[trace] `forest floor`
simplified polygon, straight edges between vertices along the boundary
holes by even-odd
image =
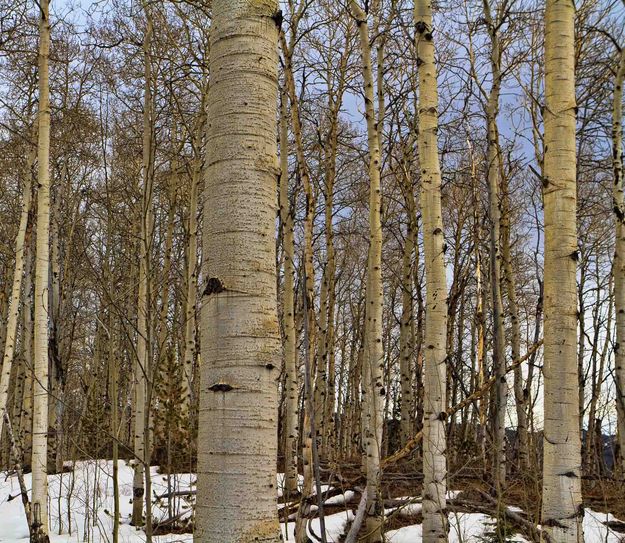
[[[72,471],[49,476],[50,516],[51,543],[102,543],[112,541],[113,482],[111,461],[77,462]],[[421,507],[417,482],[406,476],[400,477],[398,472],[392,485],[387,482],[385,509],[387,531],[386,538],[389,543],[415,543],[421,541]],[[479,490],[471,490],[468,484],[458,479],[456,489],[448,492],[451,504],[449,518],[451,543],[482,543],[493,541],[494,518],[485,512],[489,505],[482,499],[483,511],[479,505],[472,511],[472,503],[479,504]],[[176,474],[169,478],[152,467],[153,519],[156,525],[174,516],[180,520],[190,517],[194,497],[186,492],[194,488],[195,476],[191,474]],[[29,537],[16,474],[0,471],[0,543],[28,543]],[[353,517],[359,498],[358,487],[343,490],[336,480],[334,485],[323,485],[326,532],[328,542],[339,542]],[[592,502],[592,508],[586,507],[584,522],[586,543],[620,543],[625,541],[625,523],[619,521],[608,511],[612,507],[604,500],[604,507],[598,502]],[[122,515],[119,541],[125,543],[139,543],[145,541],[145,534],[129,524],[132,507],[132,468],[120,461],[119,478],[120,507]],[[154,536],[154,541],[160,543],[191,543],[192,535],[183,533]],[[308,524],[310,539],[315,542],[320,530],[320,520],[314,517]],[[531,540],[511,528],[509,540],[523,543]],[[287,523],[288,541],[293,541],[294,522]],[[25,474],[25,484],[30,490],[31,481],[30,474]],[[523,516],[522,508],[514,506],[511,511]],[[283,476],[278,474],[279,496],[281,492]],[[171,501],[165,497],[170,491],[176,494]],[[167,531],[167,526],[161,526],[156,532]],[[286,515],[280,504],[282,518]],[[280,525],[284,534],[285,523]]]

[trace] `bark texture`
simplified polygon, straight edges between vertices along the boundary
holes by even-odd
[[[13,363],[17,334],[17,328],[21,295],[21,289],[24,270],[24,263],[25,243],[32,196],[31,167],[33,162],[29,157],[25,173],[20,221],[15,243],[16,252],[15,257],[15,267],[12,286],[9,301],[4,352],[1,369],[0,384],[0,414],[7,408],[7,398]],[[0,437],[2,434],[4,417],[0,415]]]
[[[544,451],[542,525],[553,541],[563,543],[583,541],[581,497],[581,448],[578,417],[580,413],[576,356],[577,326],[577,299],[576,266],[578,255],[576,224],[576,150],[575,131],[576,119],[574,29],[575,7],[572,0],[547,0],[545,15],[545,83],[544,144],[545,148],[543,189],[545,234],[544,279]]]
[[[47,490],[48,384],[48,358],[49,254],[50,200],[50,174],[49,170],[50,138],[49,65],[50,37],[49,0],[41,0],[40,5],[40,37],[38,66],[39,88],[38,135],[38,196],[35,283],[34,316],[34,355],[32,453],[32,517],[31,534],[36,534],[34,541],[45,541],[48,533]]]
[[[143,525],[143,510],[145,491],[145,468],[149,463],[149,452],[146,446],[146,420],[150,420],[146,413],[147,382],[150,374],[150,326],[148,318],[150,251],[153,223],[151,207],[153,175],[152,142],[152,123],[151,66],[150,49],[153,29],[150,15],[146,10],[147,24],[143,42],[144,66],[144,78],[143,149],[143,162],[142,166],[143,180],[143,191],[140,221],[140,253],[137,308],[137,340],[134,373],[134,451],[133,502],[132,525],[137,526]]]
[[[414,14],[418,55],[421,62],[418,69],[419,77],[419,120],[418,143],[421,180],[421,206],[423,221],[424,255],[427,284],[425,328],[423,454],[424,485],[423,490],[423,539],[424,543],[447,542],[448,528],[446,512],[446,437],[444,412],[446,408],[446,362],[447,292],[444,256],[444,240],[441,205],[441,176],[438,152],[438,93],[434,52],[432,17],[432,8],[429,0],[416,0]]]
[[[616,224],[614,271],[614,284],[616,335],[616,343],[614,348],[615,364],[616,402],[618,421],[618,440],[620,455],[620,465],[621,473],[625,475],[625,200],[624,195],[622,127],[623,111],[622,112],[623,87],[625,76],[625,46],[620,52],[620,60],[614,86],[612,130],[614,185],[613,195]]]
[[[295,275],[294,262],[295,253],[294,236],[294,222],[290,207],[288,188],[289,175],[288,166],[288,121],[287,94],[284,90],[281,97],[280,140],[280,163],[281,167],[279,200],[284,256],[283,316],[284,344],[285,400],[285,489],[288,497],[293,496],[297,491],[298,474],[297,469],[297,444],[299,429],[299,417],[298,406],[299,392],[297,368],[296,334],[295,319],[295,288],[294,279]]]
[[[381,266],[382,250],[380,137],[374,107],[374,82],[372,69],[371,52],[367,15],[356,0],[350,0],[350,8],[358,26],[361,51],[365,101],[365,114],[367,126],[369,160],[368,169],[370,185],[369,214],[369,247],[366,294],[365,351],[363,374],[363,391],[365,396],[363,435],[366,460],[367,492],[367,506],[365,522],[366,543],[376,543],[382,541],[383,504],[381,498],[380,478],[381,474],[380,465],[382,438],[384,401],[386,393],[383,378],[384,363],[382,333],[383,296]]]
[[[200,395],[198,454],[198,493],[195,541],[205,543],[280,542],[280,536],[276,505],[275,473],[277,446],[276,436],[280,339],[277,318],[275,244],[277,153],[276,143],[277,49],[278,31],[274,17],[278,6],[276,0],[214,0],[213,5],[207,135],[204,253],[207,259],[202,301],[202,369]]]

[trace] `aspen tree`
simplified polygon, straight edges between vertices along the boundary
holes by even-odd
[[[423,539],[425,543],[446,542],[448,530],[446,511],[446,442],[445,419],[440,417],[446,408],[446,364],[447,292],[444,257],[444,239],[441,206],[441,176],[438,152],[438,94],[437,77],[434,52],[432,10],[430,0],[416,0],[414,11],[418,57],[419,91],[419,119],[418,144],[421,181],[421,208],[423,219],[424,253],[427,285],[425,336],[424,381],[423,464],[424,475],[423,498]]]
[[[625,75],[625,45],[620,51],[620,59],[615,79],[612,114],[612,128],[613,170],[614,174],[613,193],[616,230],[615,241],[614,270],[614,285],[616,336],[616,342],[614,347],[617,421],[617,429],[620,457],[620,465],[621,473],[625,474],[625,210],[623,160],[623,130],[622,125],[623,115],[622,106]]]
[[[205,543],[280,542],[280,534],[276,507],[275,474],[277,447],[276,436],[280,339],[277,319],[275,237],[277,158],[275,121],[278,85],[277,68],[277,2],[273,0],[213,0],[213,25],[211,30],[210,79],[207,103],[207,120],[204,253],[207,258],[202,300],[202,369],[200,399],[198,448],[198,487],[195,541]]]
[[[49,255],[50,201],[50,174],[49,170],[50,136],[49,63],[50,37],[49,0],[41,0],[40,4],[38,76],[39,80],[38,133],[38,172],[37,181],[38,185],[36,254],[34,310],[34,363],[33,386],[32,465],[32,511],[31,540],[44,543],[48,537],[48,520],[47,447],[48,425],[48,344]]]
[[[544,122],[544,177],[543,182],[545,247],[544,254],[544,440],[542,524],[552,541],[559,543],[583,543],[581,480],[581,448],[579,427],[578,380],[576,359],[577,327],[577,300],[576,265],[578,252],[576,226],[576,120],[574,32],[575,7],[572,0],[547,0],[545,14],[545,99]]]
[[[417,244],[416,205],[413,191],[412,180],[406,158],[404,158],[402,166],[402,190],[407,209],[406,231],[402,259],[402,310],[400,328],[400,373],[401,395],[401,421],[400,425],[401,443],[403,447],[414,433],[414,425],[412,417],[414,403],[412,363],[414,348],[414,327],[413,284],[412,261],[413,253],[418,249]],[[413,141],[412,137],[407,148],[411,149]]]
[[[198,210],[198,199],[199,185],[202,172],[202,155],[203,147],[202,143],[206,125],[205,104],[205,92],[203,84],[202,89],[201,111],[197,123],[196,131],[193,137],[193,149],[194,155],[191,178],[191,192],[189,205],[188,230],[189,238],[187,252],[186,289],[184,346],[183,377],[183,413],[188,415],[191,401],[192,379],[196,353],[196,307],[198,274],[197,251],[198,222],[197,218]]]
[[[501,11],[506,9],[506,1],[501,3],[495,21],[491,12],[490,0],[483,0],[483,10],[490,38],[490,60],[492,76],[492,83],[485,108],[487,123],[487,167],[490,233],[489,239],[490,251],[489,257],[490,269],[490,281],[493,316],[493,360],[494,370],[498,377],[496,389],[495,410],[493,421],[494,447],[494,477],[498,495],[500,495],[506,479],[505,423],[507,398],[507,383],[505,375],[505,338],[503,309],[501,287],[501,216],[499,198],[500,171],[501,159],[498,124],[499,103],[502,80],[501,65],[501,49],[498,30],[502,15]]]
[[[0,380],[0,436],[2,433],[4,418],[1,414],[7,408],[7,399],[16,341],[22,280],[24,272],[24,259],[26,237],[32,198],[32,173],[31,168],[34,161],[31,152],[29,152],[24,178],[22,205],[18,230],[15,242],[16,251],[15,258],[15,266],[12,286],[8,309],[8,318],[6,324],[6,333]]]
[[[501,244],[502,259],[510,317],[511,339],[510,343],[512,359],[516,361],[521,355],[521,334],[519,312],[516,290],[516,277],[512,261],[510,233],[510,196],[507,176],[503,173],[501,177],[502,183]],[[527,407],[528,399],[524,390],[522,370],[520,366],[514,371],[514,391],[516,407],[519,460],[520,469],[529,469],[529,450],[527,424]]]
[[[315,351],[316,347],[317,328],[314,303],[315,287],[315,278],[313,246],[314,221],[316,197],[311,180],[305,152],[300,113],[299,100],[296,90],[292,62],[297,36],[298,25],[304,15],[307,4],[302,2],[292,6],[292,20],[290,26],[290,35],[288,44],[283,30],[279,34],[280,45],[284,56],[284,72],[285,86],[291,106],[291,122],[294,137],[298,172],[302,182],[306,202],[304,224],[304,236],[303,261],[305,281],[305,295],[308,301],[306,314],[308,339],[310,366],[314,365],[317,360]],[[302,452],[303,475],[304,479],[301,491],[302,496],[311,496],[313,486],[313,465],[311,419],[315,414],[304,406],[303,415],[302,442],[301,446]],[[311,508],[307,499],[302,499],[298,508],[295,531],[297,543],[307,543],[306,527],[306,516]],[[309,405],[307,394],[316,392],[305,389],[303,406]],[[312,380],[312,374],[308,378]]]
[[[381,475],[380,462],[382,439],[384,398],[386,394],[383,378],[384,362],[382,336],[382,320],[383,298],[381,264],[382,256],[381,199],[381,163],[380,138],[374,105],[374,82],[372,69],[371,50],[367,14],[356,0],[350,0],[349,7],[358,27],[362,61],[362,74],[364,87],[365,117],[367,126],[369,190],[369,247],[366,289],[366,316],[364,346],[363,387],[365,394],[363,438],[364,442],[367,483],[367,505],[365,529],[367,543],[376,543],[382,540],[383,506],[381,498],[380,479]]]
[[[295,308],[294,261],[295,253],[293,217],[290,208],[288,189],[289,172],[288,167],[288,121],[287,92],[283,89],[281,96],[280,137],[280,164],[281,170],[279,191],[279,204],[284,256],[283,318],[284,336],[285,406],[285,490],[287,498],[293,496],[297,491],[298,476],[297,465],[297,446],[299,417],[298,408],[299,391],[297,365],[295,314]]]
[[[328,131],[323,144],[324,182],[325,193],[324,226],[326,241],[326,261],[322,278],[322,298],[325,293],[325,304],[321,303],[320,314],[320,361],[326,369],[327,377],[325,384],[322,426],[322,451],[331,455],[335,453],[334,449],[336,422],[334,417],[335,407],[335,364],[336,360],[334,347],[335,337],[336,273],[336,255],[334,225],[334,196],[337,173],[338,138],[339,132],[339,115],[347,82],[347,69],[351,51],[350,44],[352,38],[351,27],[347,26],[342,50],[337,65],[332,56],[327,60],[326,75],[328,83],[327,115]]]
[[[33,406],[33,344],[34,340],[33,327],[33,309],[34,305],[33,300],[34,253],[35,249],[32,237],[32,228],[30,230],[25,251],[25,273],[23,293],[22,330],[22,361],[25,371],[25,378],[21,404],[18,396],[16,404],[18,408],[19,424],[19,434],[24,464],[30,466],[32,454],[32,428]]]
[[[143,182],[139,243],[140,247],[137,308],[137,341],[134,371],[134,455],[133,500],[132,525],[142,527],[146,477],[149,477],[149,451],[146,445],[146,432],[150,430],[146,425],[146,407],[146,401],[150,362],[149,349],[150,325],[148,318],[148,288],[150,264],[150,251],[153,222],[151,206],[153,177],[152,135],[153,109],[151,86],[152,82],[151,55],[150,51],[153,29],[152,17],[146,7],[146,29],[143,41],[144,71],[144,92],[142,168]]]

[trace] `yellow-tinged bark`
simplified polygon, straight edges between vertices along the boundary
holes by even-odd
[[[576,121],[574,31],[575,7],[573,0],[547,0],[545,14],[545,51],[544,174],[543,184],[545,241],[544,272],[544,446],[542,524],[554,543],[582,543],[581,449],[579,426],[578,381],[576,357],[577,331],[577,295],[576,272],[577,257],[576,208],[576,146],[575,135]]]
[[[425,339],[424,380],[423,464],[424,474],[423,501],[423,542],[428,543],[447,542],[448,527],[446,513],[446,437],[444,412],[446,408],[446,362],[447,292],[444,257],[444,240],[441,205],[441,176],[438,152],[438,94],[433,36],[432,11],[430,0],[415,0],[414,16],[419,66],[419,119],[418,146],[421,180],[421,206],[423,221],[424,254],[427,285]]]
[[[198,450],[198,490],[196,512],[195,541],[203,543],[278,543],[280,539],[276,502],[277,409],[278,405],[277,382],[280,371],[280,337],[277,317],[275,243],[275,228],[278,163],[276,146],[277,52],[278,29],[273,18],[278,7],[276,0],[212,0],[213,25],[211,30],[210,79],[207,103],[206,164],[204,222],[205,283],[202,288],[202,368],[200,395]]]

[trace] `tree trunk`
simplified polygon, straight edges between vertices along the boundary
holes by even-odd
[[[195,137],[193,167],[192,171],[188,226],[189,238],[187,250],[186,288],[185,319],[185,330],[184,334],[185,340],[183,369],[183,414],[189,415],[193,389],[192,385],[196,354],[196,309],[198,272],[197,257],[197,243],[198,226],[197,222],[199,185],[202,169],[202,140],[206,125],[204,108],[206,107],[202,99],[202,108]]]
[[[48,536],[47,479],[48,396],[48,366],[49,244],[50,210],[50,179],[49,168],[50,134],[49,71],[50,30],[49,13],[49,0],[41,0],[40,5],[39,83],[38,148],[38,193],[34,314],[34,369],[33,392],[32,498],[32,533],[36,534],[37,542],[46,540]]]
[[[202,308],[202,369],[199,418],[198,483],[195,541],[205,543],[280,542],[280,534],[276,505],[277,410],[280,339],[277,319],[275,241],[277,156],[275,127],[277,88],[277,48],[278,30],[273,19],[278,7],[276,0],[214,0],[211,42],[206,166],[204,254],[208,256]]]
[[[137,309],[137,339],[134,378],[135,393],[134,398],[134,455],[133,500],[132,525],[143,526],[143,511],[145,491],[145,478],[149,476],[149,453],[146,449],[146,408],[147,384],[150,374],[149,340],[150,334],[150,326],[148,317],[149,303],[148,285],[150,269],[150,252],[153,222],[151,207],[153,176],[152,136],[153,122],[152,115],[153,109],[151,88],[152,80],[150,49],[153,29],[151,16],[146,10],[146,29],[143,42],[144,66],[143,158],[142,170],[143,176],[143,190],[140,223],[140,235],[139,239],[140,251]]]
[[[581,484],[581,449],[578,418],[579,411],[576,354],[577,326],[577,304],[576,265],[578,258],[576,223],[576,147],[575,134],[576,122],[574,32],[575,5],[571,0],[547,0],[545,15],[545,87],[544,138],[545,146],[543,191],[545,232],[544,281],[544,451],[542,525],[552,540],[561,543],[583,542]]]
[[[614,287],[616,331],[616,341],[614,349],[615,362],[616,404],[618,420],[617,427],[621,474],[625,474],[625,211],[622,136],[622,110],[623,88],[625,77],[625,47],[622,47],[620,57],[620,61],[614,86],[612,121],[612,138],[614,182],[614,210],[616,217],[616,243],[614,261]]]
[[[502,257],[510,317],[511,339],[511,350],[512,360],[517,360],[521,355],[521,335],[519,313],[516,292],[516,283],[514,269],[512,264],[511,243],[510,237],[511,233],[510,222],[510,200],[507,176],[502,175],[502,205],[501,226],[502,240],[501,238]],[[514,371],[514,390],[517,420],[519,467],[522,471],[530,469],[527,423],[527,412],[529,393],[525,392],[521,366]]]
[[[432,10],[430,0],[416,0],[414,11],[418,56],[422,63],[418,66],[419,82],[419,119],[418,144],[421,178],[421,207],[423,219],[424,252],[427,286],[425,335],[423,461],[424,478],[423,495],[423,539],[425,543],[446,542],[448,531],[446,508],[446,444],[445,417],[440,415],[446,410],[446,349],[447,293],[444,254],[444,238],[441,205],[441,176],[438,153],[438,93],[433,39]]]
[[[299,419],[298,406],[299,392],[297,366],[296,337],[295,321],[294,317],[295,309],[294,296],[295,292],[294,277],[294,262],[295,254],[293,217],[290,208],[288,189],[289,174],[288,167],[288,125],[287,92],[283,90],[281,98],[280,137],[280,161],[281,169],[279,193],[280,217],[284,256],[284,279],[283,312],[284,344],[285,392],[285,489],[287,500],[294,496],[297,491],[298,476],[297,465],[297,445],[299,430]]]
[[[15,257],[15,267],[12,287],[7,314],[5,341],[0,380],[0,437],[2,433],[4,419],[1,415],[7,407],[7,400],[17,335],[17,325],[20,312],[21,287],[24,271],[26,236],[30,213],[32,194],[32,166],[35,158],[29,152],[25,171],[20,221],[15,243],[16,252]],[[29,307],[23,311],[30,311]],[[17,401],[21,401],[21,396]]]
[[[285,60],[284,72],[286,89],[289,96],[291,107],[291,119],[296,151],[298,173],[302,181],[306,200],[304,227],[304,256],[305,294],[308,300],[307,310],[304,316],[307,320],[309,355],[312,367],[318,360],[315,352],[317,327],[315,316],[314,298],[315,294],[315,279],[313,255],[313,236],[316,199],[307,164],[304,145],[298,98],[292,68],[292,56],[295,44],[295,33],[291,34],[290,41],[288,45],[284,33],[280,32],[280,41]],[[311,413],[304,407],[302,421],[302,459],[304,480],[301,494],[304,498],[309,497],[312,492],[313,481],[312,460],[312,438],[310,421]],[[309,508],[309,503],[307,499],[302,499],[297,513],[295,533],[297,543],[306,543],[307,539],[305,524]],[[307,393],[315,394],[313,390],[304,393],[303,406],[308,405]]]
[[[366,294],[365,350],[363,378],[363,386],[366,391],[364,413],[365,424],[363,429],[366,460],[367,494],[367,507],[365,525],[366,543],[376,543],[382,541],[383,505],[381,498],[380,476],[381,478],[380,461],[382,440],[384,399],[386,394],[383,378],[384,363],[382,338],[383,292],[381,268],[382,251],[381,204],[381,162],[380,139],[374,106],[374,82],[372,70],[371,51],[367,15],[356,0],[350,0],[350,8],[358,26],[362,61],[362,71],[365,99],[365,114],[367,126],[369,161],[368,169],[370,185],[369,216],[369,246]]]
[[[492,84],[485,110],[487,122],[487,166],[490,233],[489,237],[490,245],[490,281],[493,316],[493,367],[498,379],[495,392],[495,410],[492,421],[494,440],[494,451],[493,474],[499,497],[505,484],[506,472],[505,423],[507,400],[507,383],[505,375],[505,338],[503,309],[501,289],[501,238],[500,234],[501,224],[499,196],[501,157],[497,122],[502,75],[501,74],[501,50],[496,23],[492,18],[489,0],[483,0],[483,6],[490,37],[490,60],[492,76]]]
[[[400,371],[401,403],[400,442],[402,448],[415,433],[414,415],[415,409],[415,399],[413,389],[413,374],[417,369],[415,357],[415,325],[413,295],[415,284],[413,277],[413,254],[417,254],[416,264],[418,269],[418,260],[416,204],[413,189],[413,182],[410,170],[410,160],[407,154],[412,153],[414,138],[410,137],[406,146],[401,166],[402,189],[406,210],[406,235],[404,243],[402,259],[402,311],[400,325],[399,367]]]

